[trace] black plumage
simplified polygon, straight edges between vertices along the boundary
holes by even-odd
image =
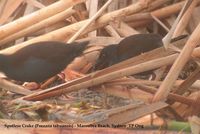
[[[59,73],[78,56],[80,56],[85,49],[89,42],[82,42],[78,43],[76,42],[69,44],[53,41],[45,41],[43,42],[34,43],[32,44],[27,46],[20,49],[14,53],[9,55],[1,54],[0,55],[0,71],[6,74],[7,77],[14,80],[25,82],[41,82]]]
[[[160,35],[156,34],[137,34],[125,38],[117,44],[113,44],[105,47],[106,48],[103,48],[97,61],[93,69],[96,70],[100,70],[115,64],[125,60],[141,54],[163,46],[162,39],[162,38]]]

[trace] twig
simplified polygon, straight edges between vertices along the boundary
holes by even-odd
[[[90,0],[89,3],[89,18],[90,18],[96,14],[98,10],[98,6],[99,0]],[[97,31],[96,30],[94,31],[89,33],[88,36],[92,37],[96,37],[97,35]]]
[[[113,27],[114,26],[109,25],[104,27],[107,32],[113,37],[118,38],[120,38],[120,36],[117,32]]]
[[[163,43],[165,48],[168,49],[169,45],[175,30],[177,25],[178,25],[179,22],[183,15],[184,15],[185,11],[187,11],[188,8],[191,4],[193,0],[187,0],[184,5],[177,18],[171,28],[167,35],[162,39]]]
[[[81,28],[77,33],[76,31],[76,34],[69,39],[67,43],[70,43],[77,39],[80,34],[83,33],[84,30],[94,21],[100,16],[103,12],[110,4],[113,0],[108,0],[104,6],[92,17],[90,18],[86,24],[82,27]]]
[[[181,103],[189,105],[189,106],[193,104],[195,100],[189,98],[183,97],[183,96],[171,93],[169,93],[169,96],[167,97],[169,100],[178,101],[176,102],[181,102]],[[144,91],[146,91],[153,94],[156,93],[157,89],[152,87],[146,86],[140,84],[136,84],[138,87]]]
[[[0,87],[1,87],[6,90],[11,92],[20,94],[25,95],[29,95],[30,94],[34,92],[30,92],[32,91],[26,89],[21,86],[14,84],[4,79],[0,79]]]
[[[11,0],[7,1],[7,2],[3,8],[2,6],[3,10],[3,11],[1,15],[0,16],[0,25],[4,24],[7,20],[8,22],[8,18],[15,12],[18,7],[19,9],[19,7],[23,2],[23,0],[16,0],[18,1],[14,0]]]
[[[125,124],[132,121],[149,114],[164,108],[170,105],[166,104],[168,103],[161,102],[157,102],[152,104],[148,105],[150,104],[144,104],[146,105],[139,106],[136,108],[129,109],[113,114],[105,114],[110,118],[106,118],[102,121],[97,122],[97,124],[108,124],[112,125],[110,124],[115,124],[116,122],[120,124]],[[112,110],[109,110],[113,112],[118,108],[116,108]],[[123,107],[125,107],[124,105]]]
[[[197,0],[193,0],[193,1],[186,12],[185,13],[178,24],[174,32],[173,37],[176,37],[182,34],[182,33],[185,29],[190,20],[190,19],[192,15],[193,11],[195,8],[197,4]]]
[[[7,37],[1,40],[0,41],[0,45],[2,45],[10,42],[21,37],[28,35],[28,34],[36,32],[48,26],[50,26],[56,23],[57,23],[62,20],[66,19],[71,16],[71,15],[75,13],[75,9],[74,11],[72,8],[68,8],[70,9],[67,9],[48,18],[41,21],[36,24],[32,25],[27,28],[22,30]]]
[[[115,80],[111,81],[105,83],[105,85],[111,85],[109,86],[114,85],[131,85],[140,84],[150,86],[156,86],[154,87],[160,86],[162,82],[160,81],[153,80],[153,81],[148,80],[134,79],[130,78],[126,78],[126,79]],[[184,81],[182,80],[177,80],[173,86],[174,88],[178,87],[184,83]],[[200,88],[199,84],[197,83],[193,83],[191,86],[191,88],[198,88],[196,89]]]
[[[129,36],[132,35],[140,33],[139,32],[133,28],[129,26],[129,25],[122,21],[120,21],[116,22],[110,23],[111,27],[112,25],[114,29],[123,37]]]
[[[151,13],[152,18],[161,26],[168,32],[169,32],[169,28],[166,28],[168,27],[164,25],[157,17],[152,14]]]
[[[125,22],[129,22],[129,25],[136,28],[137,27],[145,26],[152,22],[153,20],[153,19],[150,14],[150,13],[138,13],[136,14],[135,14],[128,16],[125,18]],[[158,18],[161,19],[169,17],[174,14],[178,13],[184,5],[185,1],[182,1],[177,3],[161,8],[151,12],[151,15],[152,14]],[[199,5],[200,4],[200,0],[197,0],[197,5]]]
[[[0,31],[0,39],[2,39],[10,35],[28,27],[31,25],[38,23],[38,21],[40,21],[49,17],[50,16],[55,15],[55,14],[60,12],[78,3],[85,1],[86,0],[70,0],[64,1],[66,0],[61,0],[51,5],[41,9],[31,14],[16,20],[17,21],[14,21],[5,25],[1,26]]]
[[[180,72],[184,66],[191,57],[191,55],[196,46],[199,44],[200,40],[199,36],[200,34],[200,24],[199,24],[190,37],[187,42],[177,59],[171,68],[165,79],[161,85],[159,89],[155,95],[153,101],[156,101],[165,100],[169,93],[173,84],[177,78]]]
[[[140,100],[147,103],[150,103],[152,99],[153,96],[154,95],[145,91],[143,91],[135,87],[131,88],[127,88],[123,86],[125,85],[120,86],[118,85],[114,86],[116,85],[108,86],[106,84],[105,89],[104,91],[101,87],[102,86],[92,87],[94,90],[95,91],[99,92],[103,93],[102,92],[110,95],[115,96],[122,98],[129,99]]]
[[[200,67],[198,66],[196,70],[189,76],[188,77],[174,92],[174,93],[182,95],[180,94],[183,94],[196,80],[200,78]]]

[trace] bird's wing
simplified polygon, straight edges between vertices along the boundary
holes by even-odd
[[[35,60],[37,59],[44,60],[50,62],[56,62],[60,60],[64,60],[67,56],[68,55],[70,56],[71,55],[69,50],[60,48],[54,49],[48,48],[44,49],[41,47],[36,47],[32,49],[30,48],[32,47],[21,50],[18,52],[14,54],[13,55],[12,57],[13,65],[22,64],[24,63],[22,62],[35,58]]]
[[[29,57],[27,60],[22,63],[20,67],[22,71],[27,72],[35,73],[39,72],[43,73],[41,72],[48,71],[54,71],[54,67],[52,63],[47,61],[46,60],[33,57]]]
[[[47,61],[47,60],[35,58],[36,57],[30,57],[22,64],[17,69],[18,73],[24,76],[24,78],[22,79],[32,81],[44,80],[57,74],[63,69],[61,68],[55,64]]]

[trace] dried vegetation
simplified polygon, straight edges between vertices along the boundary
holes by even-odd
[[[200,119],[198,118],[200,114],[200,70],[199,63],[200,49],[198,46],[200,43],[200,0],[98,0],[12,0],[0,0],[0,45],[1,49],[0,53],[12,53],[23,47],[35,42],[50,40],[68,42],[89,40],[91,47],[86,51],[84,56],[76,58],[63,72],[65,75],[65,81],[60,80],[60,77],[56,76],[48,80],[41,85],[39,90],[29,90],[26,88],[33,88],[35,83],[29,83],[24,86],[20,83],[12,82],[5,79],[0,80],[1,91],[0,108],[1,124],[1,125],[12,122],[6,119],[44,121],[48,121],[44,124],[51,124],[50,120],[59,121],[62,123],[89,124],[95,125],[100,124],[104,125],[107,124],[111,125],[110,131],[124,133],[132,133],[132,131],[120,130],[113,129],[112,124],[136,124],[139,126],[129,126],[130,129],[140,129],[134,133],[146,133],[145,128],[155,129],[156,128],[167,130],[177,128],[181,124],[172,123],[172,121],[190,122],[193,133],[200,133]],[[142,54],[119,63],[102,70],[90,73],[88,72],[97,60],[102,48],[109,45],[118,43],[125,37],[140,33],[156,33],[161,35],[165,46]],[[45,132],[59,133],[61,129],[64,134],[68,129],[73,133],[80,132],[87,133],[96,133],[90,131],[91,128],[82,130],[78,129],[61,128],[49,128]],[[170,47],[169,41],[173,37],[179,36],[187,33],[188,37],[171,44],[176,47]],[[152,77],[136,75],[142,72],[148,71],[154,69],[156,73],[154,78]],[[33,122],[11,121],[17,124],[36,124],[39,122]],[[43,129],[39,128],[36,133],[41,133]],[[23,130],[24,134],[31,133],[31,132]],[[185,131],[184,125],[183,130],[178,129],[175,131]],[[102,134],[107,130],[101,129]],[[7,131],[7,129],[2,129],[2,131]],[[15,132],[19,131],[16,127]],[[156,132],[152,129],[152,133]],[[186,1],[188,5],[185,6]]]

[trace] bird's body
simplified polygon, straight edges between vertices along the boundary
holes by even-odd
[[[29,82],[33,81],[36,82],[41,82],[59,73],[78,56],[80,56],[88,44],[88,42],[77,43],[75,42],[70,44],[66,44],[61,42],[51,41],[47,41],[45,42],[40,42],[29,45],[23,48],[22,48],[14,53],[9,55],[6,55],[0,54],[0,71],[1,71],[6,74],[7,77],[18,81]]]
[[[141,54],[152,50],[162,46],[163,45],[161,36],[157,34],[137,34],[124,38],[122,41],[117,44],[113,44],[103,48],[97,61],[94,67],[94,70],[100,70],[115,64],[127,59],[137,56]]]
[[[117,46],[117,57],[119,58],[119,62],[133,57],[152,50],[163,46],[162,39],[162,37],[160,35],[156,34],[137,34],[135,35],[134,35],[127,37],[120,42]]]
[[[117,46],[116,44],[112,44],[108,46],[101,50],[101,52],[99,58],[98,58],[96,63],[93,69],[96,70],[100,70],[110,66],[114,64],[118,63],[119,60],[117,56]]]

